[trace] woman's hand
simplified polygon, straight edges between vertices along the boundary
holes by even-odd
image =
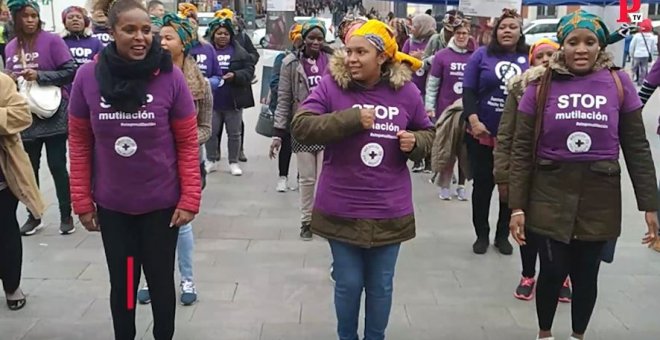
[[[271,159],[275,159],[279,153],[282,143],[282,139],[279,137],[274,137],[273,136],[272,141],[270,148],[269,157]]]
[[[421,59],[423,55],[424,50],[415,50],[410,52],[410,56],[415,57],[413,58]]]
[[[526,245],[525,226],[524,228],[525,220],[524,212],[520,209],[515,209],[512,213],[509,226],[511,235],[516,242],[520,245]]]
[[[412,151],[415,146],[416,143],[416,139],[414,134],[405,130],[404,130],[397,132],[397,136],[399,140],[401,152],[402,151],[407,153]]]
[[[21,72],[21,74],[24,78],[25,80],[30,81],[36,81],[37,79],[37,71],[32,69],[26,69]]]
[[[81,223],[85,228],[87,231],[94,232],[99,232],[100,230],[100,226],[98,222],[96,210],[91,212],[79,215],[79,219]]]
[[[478,138],[487,137],[491,135],[490,131],[486,128],[485,124],[479,121],[475,122],[475,123],[471,124],[471,130],[473,135]]]
[[[176,208],[175,210],[171,220],[170,227],[180,227],[189,223],[194,219],[195,215],[194,213],[184,210]]]
[[[435,110],[427,110],[426,112],[428,117],[431,118],[435,117]]]
[[[655,242],[658,236],[658,230],[659,224],[658,219],[658,215],[656,211],[650,211],[645,213],[645,219],[647,226],[648,230],[642,240],[642,244],[648,244],[650,248]]]
[[[370,108],[371,109],[360,109],[360,121],[364,129],[369,129],[373,127],[375,120],[375,110]]]
[[[233,80],[235,75],[233,72],[229,72],[225,74],[224,74],[222,78],[225,80]]]

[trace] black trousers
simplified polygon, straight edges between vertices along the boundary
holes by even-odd
[[[154,324],[153,335],[155,340],[171,340],[174,334],[176,298],[174,276],[175,251],[178,237],[178,228],[169,228],[174,208],[160,210],[140,215],[130,215],[105,209],[98,206],[98,216],[111,284],[110,302],[115,336],[115,340],[134,340],[136,335],[135,318],[135,299],[142,269],[145,274],[150,293]],[[129,273],[129,257],[133,262],[133,271]],[[132,284],[131,292],[126,288]]]
[[[282,139],[282,144],[279,153],[278,157],[279,177],[288,177],[291,158],[292,156],[292,148],[291,135],[287,133]]]
[[[568,244],[563,243],[526,231],[527,235],[535,238],[538,245],[541,266],[536,288],[536,306],[540,330],[547,331],[551,330],[557,306],[560,289],[567,275],[571,276],[572,292],[572,298],[571,311],[573,332],[577,334],[584,334],[593,311],[597,296],[597,282],[601,259],[601,253],[606,241],[596,242],[573,240]]]
[[[67,218],[71,217],[71,206],[69,182],[69,176],[67,168],[67,135],[58,135],[43,138],[39,138],[23,142],[25,151],[28,153],[33,170],[36,178],[37,184],[39,184],[39,173],[42,151],[44,144],[46,148],[47,163],[53,179],[59,205],[59,209],[61,218]]]
[[[536,266],[538,250],[538,246],[534,237],[526,237],[526,245],[520,247],[520,251],[522,266],[522,276],[529,278],[535,277],[536,273]]]
[[[20,284],[22,264],[22,242],[19,227],[16,216],[18,204],[18,200],[8,187],[3,190],[0,190],[0,280],[2,280],[4,291],[8,293],[13,293],[19,288]]]
[[[473,177],[472,208],[472,213],[473,223],[477,237],[480,239],[488,239],[490,231],[489,216],[491,199],[495,186],[495,182],[493,173],[494,163],[493,148],[488,146],[482,145],[470,135],[466,133],[465,140],[467,147],[468,156]],[[511,212],[507,202],[500,200],[496,234],[496,239],[507,238],[509,234],[509,224]]]

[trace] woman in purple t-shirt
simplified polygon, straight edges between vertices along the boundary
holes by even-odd
[[[426,86],[425,103],[426,110],[433,121],[437,121],[444,110],[461,98],[463,86],[462,87],[465,67],[470,56],[474,51],[470,46],[470,32],[471,24],[469,20],[461,19],[461,25],[453,28],[453,35],[445,48],[437,52],[433,57],[431,69]],[[440,187],[439,197],[443,200],[451,200],[450,186],[454,171],[455,160],[451,160],[440,174],[437,182]],[[465,159],[461,152],[456,154],[459,161],[458,170],[458,186],[455,194],[460,201],[466,201],[464,166],[461,160]],[[464,151],[464,144],[460,142],[459,149]],[[429,159],[427,167],[431,166]]]
[[[529,240],[538,245],[541,266],[536,289],[536,305],[539,331],[537,339],[552,339],[552,326],[561,287],[567,274],[571,277],[573,291],[572,304],[572,339],[583,339],[597,299],[597,280],[601,261],[612,261],[614,249],[606,249],[606,242],[613,244],[620,234],[622,218],[620,150],[622,150],[633,186],[639,210],[645,212],[647,230],[641,244],[650,244],[656,240],[658,229],[656,175],[642,116],[642,105],[632,81],[624,71],[613,69],[612,56],[604,51],[610,40],[606,24],[598,17],[581,10],[564,17],[559,21],[557,36],[561,48],[550,61],[549,68],[540,80],[529,85],[519,103],[512,149],[509,188],[509,204],[513,211],[510,224],[511,234],[521,246]]]
[[[318,84],[325,73],[333,51],[328,47],[324,45],[326,32],[323,21],[314,18],[303,24],[301,32],[304,46],[299,50],[286,56],[282,62],[278,91],[278,100],[275,112],[274,134],[272,147],[278,148],[289,133],[291,121],[300,103],[304,101]],[[323,145],[304,145],[292,138],[291,143],[292,150],[296,155],[299,177],[301,224],[300,238],[304,240],[312,240],[312,234],[310,228],[316,183],[322,167]]]
[[[497,19],[489,44],[476,50],[469,59],[465,71],[463,85],[463,116],[470,123],[465,138],[472,176],[474,177],[472,199],[472,220],[477,238],[473,245],[473,253],[478,254],[486,254],[490,244],[490,231],[489,216],[492,194],[495,187],[493,172],[493,151],[500,118],[507,95],[506,84],[509,79],[524,72],[528,67],[528,49],[522,31],[522,19],[515,10],[504,9],[503,14]],[[511,255],[514,249],[508,240],[508,230],[510,211],[506,202],[500,198],[499,203],[499,213],[494,244],[501,254]]]
[[[42,22],[39,16],[39,6],[35,0],[15,0],[7,3],[12,15],[16,37],[9,42],[6,48],[6,72],[15,80],[35,81],[41,86],[57,86],[62,88],[72,82],[76,67],[68,48],[61,37],[42,30]],[[68,94],[63,91],[59,109],[51,118],[43,119],[33,114],[33,124],[20,134],[30,159],[38,185],[42,150],[46,148],[47,162],[56,190],[60,216],[60,233],[66,235],[75,231],[71,211],[71,202],[69,188],[69,176],[67,168],[66,146],[67,136],[67,108]],[[32,235],[43,227],[42,220],[30,214],[21,228],[22,235]]]
[[[301,143],[325,145],[324,164],[319,180],[311,221],[312,232],[329,240],[333,258],[335,286],[335,305],[338,322],[337,332],[340,339],[358,339],[357,331],[362,291],[366,294],[366,314],[365,339],[383,339],[391,310],[394,271],[401,243],[415,237],[415,224],[410,173],[406,165],[407,160],[421,160],[429,153],[434,133],[433,125],[427,116],[418,90],[412,82],[410,68],[402,64],[405,55],[399,52],[390,28],[378,20],[370,20],[348,37],[345,54],[334,56],[330,64],[330,75],[326,75],[301,106],[291,124],[292,136]]]
[[[136,0],[99,0],[96,5],[106,12],[114,41],[104,48],[95,62],[85,64],[78,70],[72,90],[69,114],[72,207],[87,231],[100,231],[108,267],[111,288],[110,303],[116,339],[135,339],[135,298],[142,268],[149,286],[154,321],[153,334],[155,339],[171,340],[174,332],[175,306],[174,264],[179,228],[190,222],[198,212],[201,198],[201,185],[196,110],[190,90],[181,70],[173,65],[171,55],[163,50],[157,37],[153,35],[151,22],[145,8]]]

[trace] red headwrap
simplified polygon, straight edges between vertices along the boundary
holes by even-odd
[[[89,27],[90,23],[90,18],[88,14],[86,9],[78,6],[70,6],[63,10],[62,15],[62,20],[63,24],[65,24],[66,18],[67,15],[72,12],[80,12],[84,19],[84,23],[85,27]]]

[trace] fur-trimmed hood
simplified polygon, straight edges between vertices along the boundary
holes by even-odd
[[[566,65],[564,53],[562,50],[558,50],[552,57],[549,64],[550,68],[555,72],[561,75],[570,76],[574,76],[568,69]],[[604,69],[609,69],[615,67],[612,55],[608,52],[602,50],[600,51],[593,69],[593,71],[598,71]]]
[[[337,50],[330,59],[329,64],[329,69],[332,76],[336,83],[343,89],[348,89],[353,82],[350,76],[350,73],[346,67],[345,62],[346,54],[345,50]],[[388,67],[388,71],[384,75],[384,79],[387,79],[390,86],[396,90],[397,90],[404,86],[406,82],[412,81],[412,72],[409,67],[401,63],[391,63]]]
[[[84,31],[83,32],[83,37],[88,38],[86,37],[90,37],[93,35],[93,31],[91,27],[86,27]],[[64,29],[61,33],[60,31],[60,36],[64,39],[75,35],[66,29]]]

